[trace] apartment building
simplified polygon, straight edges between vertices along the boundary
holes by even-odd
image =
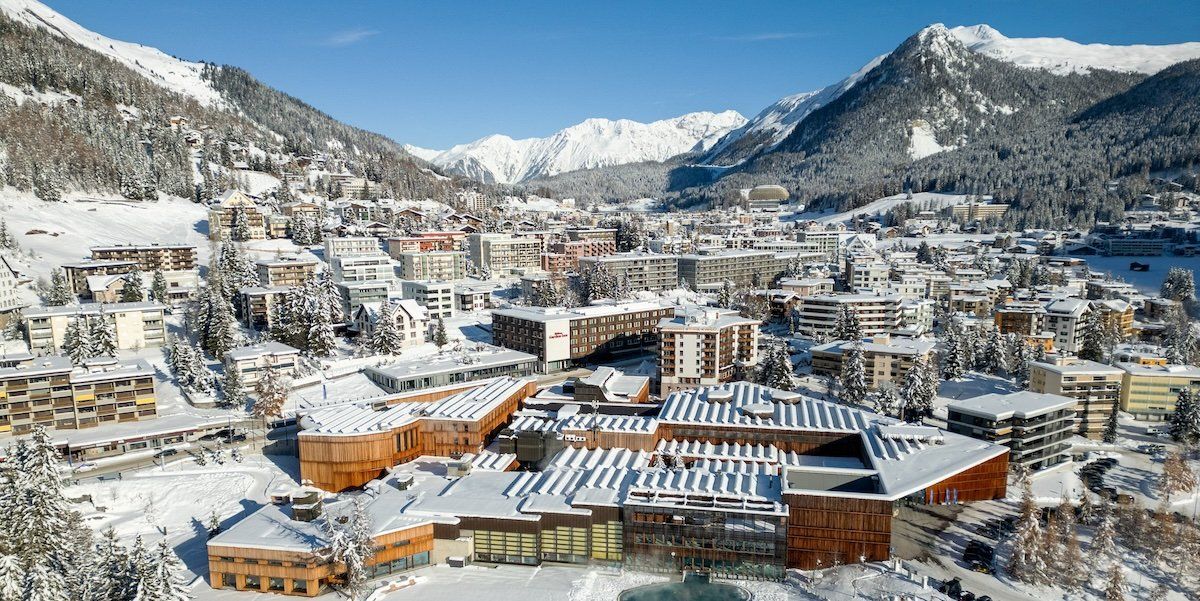
[[[1004,334],[1014,333],[1023,336],[1032,336],[1042,333],[1042,321],[1046,312],[1045,308],[1041,303],[1034,301],[1020,301],[1008,300],[995,309],[994,320],[996,327]]]
[[[412,299],[426,310],[430,321],[449,319],[455,315],[455,286],[452,282],[444,281],[406,281],[402,282],[401,287],[402,297],[406,299]]]
[[[336,284],[342,303],[343,313],[346,319],[353,315],[363,303],[380,302],[387,300],[392,288],[392,280],[384,281],[340,282]]]
[[[151,419],[157,416],[154,369],[142,360],[120,362],[114,359],[94,359],[76,368],[67,357],[50,356],[34,360],[29,364],[0,369],[0,433],[26,434],[38,423],[48,428],[65,429],[89,428],[105,424]]]
[[[100,246],[91,248],[91,259],[99,261],[135,261],[142,272],[194,270],[197,266],[197,248],[193,245],[180,244],[174,245],[146,244],[148,245],[128,245]]]
[[[720,288],[728,281],[741,286],[770,287],[775,280],[785,272],[793,258],[791,254],[754,250],[730,250],[709,254],[687,254],[678,256],[678,267],[679,279],[685,281],[693,288],[699,290],[715,290]]]
[[[256,330],[265,330],[270,328],[274,305],[289,291],[288,287],[267,287],[250,286],[239,289],[240,302],[235,304],[239,319],[246,327]]]
[[[330,263],[334,280],[340,282],[354,283],[369,282],[388,282],[393,280],[395,275],[391,260],[387,254],[379,252],[368,254],[347,254],[335,256]]]
[[[858,344],[862,351],[866,370],[866,378],[869,389],[874,390],[887,381],[899,387],[908,373],[918,360],[923,360],[932,370],[934,366],[933,356],[934,342],[922,339],[903,338],[893,337],[887,334],[879,334],[872,337],[869,342],[859,341],[836,341],[811,347],[812,373],[840,379],[844,355],[854,344]]]
[[[881,291],[890,286],[890,266],[879,258],[872,256],[851,257],[847,262],[845,273],[846,284],[850,290],[859,293],[867,293]]]
[[[285,374],[293,372],[298,364],[300,353],[298,349],[276,341],[266,341],[252,345],[236,348],[227,352],[224,359],[225,369],[239,371],[243,384],[252,388],[259,380],[263,371],[270,369],[275,369]]]
[[[1160,421],[1168,419],[1174,411],[1178,395],[1185,387],[1194,392],[1200,392],[1200,367],[1186,365],[1150,364],[1130,362],[1121,362],[1114,366],[1123,371],[1120,399],[1121,409],[1133,415],[1136,419],[1150,421]]]
[[[85,260],[80,262],[63,264],[62,269],[69,289],[73,294],[86,296],[90,295],[89,277],[97,276],[123,275],[134,271],[138,263],[132,260],[105,260],[101,261]]]
[[[131,350],[162,346],[165,341],[164,313],[166,308],[163,304],[152,302],[130,302],[105,304],[94,303],[36,308],[26,311],[23,317],[30,351],[38,355],[58,354],[61,349],[67,328],[73,319],[105,319],[113,324],[118,350]]]
[[[778,287],[782,290],[796,293],[799,296],[806,296],[832,293],[834,290],[834,280],[830,278],[786,278],[779,281]]]
[[[647,350],[657,343],[655,331],[661,319],[674,316],[674,308],[654,302],[633,302],[628,303],[599,305],[569,309],[558,307],[517,307],[493,311],[493,339],[495,344],[535,355],[540,359],[542,371],[556,371],[597,357],[618,353]]]
[[[626,282],[632,291],[659,291],[675,289],[679,284],[678,259],[675,255],[661,255],[635,251],[604,256],[583,257],[579,259],[580,272],[601,265],[619,281]]]
[[[0,328],[7,328],[17,317],[18,311],[28,305],[22,298],[17,288],[18,284],[17,274],[5,257],[0,257]]]
[[[660,340],[660,395],[666,395],[677,390],[720,384],[734,380],[740,370],[751,370],[758,362],[757,346],[760,321],[741,317],[736,311],[692,309],[684,313],[660,320],[657,327]]]
[[[469,258],[478,269],[487,269],[493,273],[500,273],[516,270],[532,270],[540,268],[544,245],[540,239],[529,237],[521,238],[504,234],[488,233],[476,233],[468,236]]]
[[[551,253],[541,253],[541,269],[554,277],[560,277],[570,272],[575,272],[578,268],[578,258],[571,255],[551,252]]]
[[[363,336],[371,336],[377,327],[385,303],[390,307],[392,320],[396,327],[403,349],[418,346],[425,342],[430,317],[425,308],[416,301],[409,299],[397,300],[393,299],[379,303],[368,303],[361,305],[350,321],[355,329]]]
[[[467,233],[458,231],[450,231],[448,232],[420,232],[411,236],[386,238],[387,250],[392,257],[399,260],[402,253],[409,253],[439,251],[464,251]]]
[[[1003,203],[995,203],[989,202],[985,203],[971,202],[964,205],[956,205],[951,208],[951,213],[954,218],[965,219],[971,221],[989,218],[997,218],[1003,216],[1007,211],[1010,205]]]
[[[457,281],[467,277],[467,264],[466,253],[459,251],[426,251],[422,252],[406,252],[391,256],[400,262],[400,278],[407,280],[426,280]]]
[[[236,190],[227,190],[209,209],[208,219],[209,227],[209,238],[216,240],[229,238],[235,222],[239,222],[243,224],[248,239],[255,240],[268,238],[268,215],[265,209],[244,193]]]
[[[378,238],[367,236],[359,237],[329,237],[324,240],[325,261],[331,262],[334,257],[360,255],[373,255],[381,252]]]
[[[264,287],[284,287],[301,286],[315,275],[318,262],[314,259],[306,259],[298,257],[282,257],[271,259],[260,259],[255,262],[256,270],[260,284]]]
[[[1116,299],[1100,300],[1091,302],[1092,309],[1099,311],[1100,319],[1103,326],[1117,333],[1124,338],[1132,335],[1135,311],[1132,305],[1124,300]]]
[[[1067,440],[1075,434],[1075,400],[1055,394],[1044,394],[1028,391],[1004,394],[995,393],[952,402],[947,406],[947,429],[951,432],[1006,446],[1010,449],[1010,465],[1021,466],[1031,471],[1042,470],[1070,460],[1071,443]]]
[[[797,305],[797,334],[816,340],[827,339],[831,336],[837,321],[837,317],[844,306],[853,311],[857,317],[864,336],[872,336],[891,333],[900,327],[899,315],[902,297],[897,294],[864,295],[851,294],[801,296]]]
[[[1112,412],[1116,409],[1120,400],[1122,383],[1125,372],[1120,368],[1072,357],[1058,358],[1053,362],[1030,362],[1030,391],[1041,393],[1062,395],[1074,399],[1078,433],[1092,439],[1100,439]]]
[[[1078,298],[1064,298],[1049,302],[1046,306],[1042,321],[1042,330],[1053,334],[1055,348],[1067,353],[1078,353],[1081,343],[1081,336],[1085,317],[1091,310],[1089,302]]]

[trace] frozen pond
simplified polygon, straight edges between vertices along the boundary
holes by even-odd
[[[1086,260],[1092,271],[1109,274],[1121,280],[1132,284],[1144,293],[1157,295],[1169,268],[1174,267],[1184,267],[1195,272],[1200,269],[1200,256],[1189,257],[1169,255],[1156,256],[1092,256],[1078,257]],[[1131,262],[1136,262],[1150,265],[1149,271],[1141,272],[1130,271],[1129,267]]]

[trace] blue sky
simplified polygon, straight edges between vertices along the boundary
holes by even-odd
[[[1194,1],[1158,0],[1154,2],[1004,1],[972,2],[708,2],[639,2],[616,0],[590,3],[505,0],[500,2],[402,1],[258,1],[44,0],[52,7],[86,27],[110,37],[150,45],[182,58],[242,66],[265,83],[298,97],[344,121],[419,146],[442,149],[496,132],[518,137],[542,136],[592,116],[650,121],[693,111],[734,109],[749,117],[780,97],[835,82],[929,23],[943,22],[950,26],[988,23],[1010,37],[1056,36],[1080,41],[1116,44],[1200,41],[1200,14]]]

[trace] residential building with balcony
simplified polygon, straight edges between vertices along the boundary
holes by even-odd
[[[899,294],[820,294],[801,297],[797,304],[797,334],[816,340],[828,339],[832,334],[842,307],[848,307],[856,315],[864,336],[874,336],[880,334],[889,334],[900,328],[900,306],[903,299]]]
[[[1122,410],[1133,415],[1136,419],[1150,421],[1160,421],[1168,419],[1174,412],[1179,393],[1186,387],[1194,393],[1200,393],[1200,367],[1188,365],[1160,364],[1150,364],[1130,362],[1121,362],[1114,365],[1123,372],[1120,396]]]
[[[261,287],[286,287],[301,286],[315,275],[318,261],[314,259],[305,259],[298,257],[283,257],[271,259],[260,259],[254,263]]]
[[[24,311],[23,320],[30,351],[38,355],[58,354],[62,347],[67,328],[73,319],[105,319],[112,323],[118,350],[131,350],[162,346],[165,342],[164,312],[167,306],[154,302],[128,302],[107,304],[91,303],[37,308]]]
[[[677,390],[716,385],[734,380],[739,374],[739,370],[751,370],[758,362],[757,347],[760,321],[742,317],[733,311],[696,308],[659,321],[657,328],[660,341],[659,346],[660,394],[664,396]]]
[[[657,343],[656,329],[661,319],[674,316],[674,308],[655,302],[638,302],[598,305],[569,309],[558,307],[517,307],[493,311],[493,340],[495,344],[537,355],[543,371],[555,371],[590,360],[619,353],[647,351]]]
[[[444,281],[402,281],[401,286],[402,298],[413,300],[427,311],[430,322],[440,319],[451,319],[455,314],[455,286],[452,282]]]
[[[286,375],[292,373],[298,364],[300,356],[300,351],[294,347],[275,341],[266,341],[256,344],[232,349],[225,354],[224,360],[225,370],[235,370],[240,373],[243,384],[248,387],[253,387],[259,380],[263,371],[270,369],[275,369]]]
[[[1092,439],[1100,439],[1112,412],[1116,409],[1120,400],[1122,383],[1125,372],[1120,368],[1072,357],[1065,357],[1049,362],[1030,362],[1030,390],[1034,392],[1060,395],[1075,399],[1077,433]]]
[[[995,393],[952,402],[947,405],[947,429],[952,432],[1006,446],[1010,449],[1010,465],[1023,467],[1032,471],[1042,470],[1070,460],[1071,444],[1069,440],[1075,433],[1075,399],[1058,395],[1021,391],[1012,393]]]
[[[93,359],[80,366],[73,366],[68,358],[60,356],[38,358],[29,364],[0,369],[0,433],[27,434],[36,425],[57,429],[81,429],[107,424],[151,419],[157,416],[155,380],[155,370],[143,360],[123,361],[112,359]]]
[[[893,337],[887,334],[879,334],[866,341],[836,341],[811,347],[812,373],[840,379],[844,355],[854,344],[858,344],[863,354],[868,388],[874,390],[887,381],[899,387],[908,372],[918,360],[923,360],[930,369],[934,368],[934,342],[922,339]]]
[[[676,255],[664,255],[633,251],[632,252],[599,256],[582,257],[578,260],[580,272],[601,265],[619,281],[627,284],[631,291],[659,291],[675,289],[679,284],[678,259]]]
[[[467,277],[467,264],[466,253],[458,251],[426,251],[401,253],[392,257],[400,262],[400,278],[407,280],[421,280],[456,281],[461,280]]]

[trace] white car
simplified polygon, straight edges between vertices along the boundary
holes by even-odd
[[[84,473],[89,472],[95,470],[98,466],[97,464],[88,462],[89,463],[83,463],[78,465],[73,468],[73,472],[78,473]]]

